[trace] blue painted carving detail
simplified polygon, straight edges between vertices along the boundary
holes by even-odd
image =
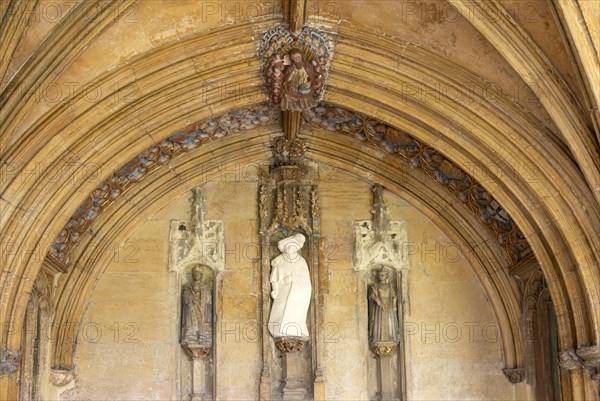
[[[258,55],[262,63],[262,71],[272,104],[278,105],[282,103],[282,97],[291,96],[299,104],[283,104],[281,110],[299,110],[311,107],[317,104],[323,97],[326,82],[329,72],[329,66],[333,53],[333,42],[327,34],[312,27],[306,25],[298,35],[294,34],[284,25],[280,25],[264,33],[258,51]],[[293,67],[294,62],[290,58],[289,54],[293,51],[299,51],[303,54],[300,63],[309,80],[303,84],[309,86],[302,88],[300,93],[296,93],[295,90],[284,90],[288,84],[290,75],[299,70]]]
[[[49,250],[49,255],[63,264],[69,264],[71,251],[81,236],[90,226],[107,205],[113,202],[127,189],[132,185],[140,181],[155,169],[167,163],[175,157],[192,150],[212,139],[270,124],[278,120],[280,113],[265,105],[261,105],[248,109],[233,111],[222,116],[206,120],[192,125],[185,129],[170,136],[157,145],[149,147],[138,156],[125,164],[106,180],[96,187],[85,201],[81,204],[65,226],[58,235],[54,243]]]
[[[493,197],[478,182],[459,167],[433,148],[421,142],[404,132],[380,121],[352,111],[323,103],[317,107],[303,112],[304,121],[311,125],[333,131],[342,132],[363,142],[367,142],[388,153],[398,155],[412,168],[420,170],[447,189],[475,214],[482,223],[491,231],[506,253],[513,264],[532,255],[532,250],[525,237],[509,215]]]
[[[505,210],[478,182],[436,150],[419,141],[402,131],[362,114],[322,103],[318,107],[302,112],[305,123],[321,128],[342,133],[371,144],[388,153],[398,155],[410,166],[421,171],[446,188],[478,217],[494,235],[507,254],[513,264],[532,255],[532,250],[525,237]],[[279,118],[279,111],[267,105],[261,105],[253,108],[235,111],[193,125],[168,137],[159,144],[148,148],[135,158],[123,166],[95,189],[79,207],[59,234],[49,250],[49,255],[63,264],[68,264],[71,249],[102,211],[132,185],[140,181],[153,170],[167,163],[175,157],[197,148],[209,140],[276,122]]]

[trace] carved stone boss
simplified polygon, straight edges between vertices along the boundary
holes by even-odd
[[[190,221],[171,221],[169,264],[170,270],[178,272],[182,282],[180,300],[180,343],[190,361],[190,401],[214,399],[215,357],[214,337],[215,313],[214,291],[217,274],[224,269],[224,244],[223,221],[204,221],[203,197],[200,189],[196,188],[192,190]]]
[[[376,360],[377,382],[369,385],[377,389],[376,393],[377,399],[384,400],[405,399],[405,384],[404,351],[402,331],[403,306],[407,306],[407,279],[409,266],[404,247],[407,237],[404,221],[390,221],[387,212],[387,207],[383,198],[383,188],[376,184],[373,188],[373,221],[357,221],[353,223],[354,239],[354,253],[353,264],[354,270],[365,275],[368,282],[367,289],[368,319],[368,345]]]
[[[280,136],[272,142],[273,164],[261,172],[259,191],[259,210],[261,249],[262,289],[262,311],[263,327],[268,328],[263,334],[263,364],[261,376],[261,399],[279,398],[288,399],[301,399],[318,398],[323,394],[322,347],[317,335],[321,326],[318,294],[319,270],[319,237],[320,233],[318,171],[304,160],[306,145],[303,140],[294,136],[290,137]],[[279,284],[286,271],[296,271],[285,280],[298,284],[297,291],[282,299],[282,291],[289,291],[288,284]],[[282,308],[288,308],[290,319],[287,312],[282,312]],[[277,379],[283,383],[280,387]]]
[[[328,75],[329,63],[333,53],[333,45],[328,35],[306,25],[297,35],[288,28],[282,25],[270,30],[264,34],[259,51],[259,56],[262,61],[264,76],[271,103],[281,109],[284,133],[290,138],[296,134],[301,124],[301,112],[317,106],[322,99],[326,79]]]

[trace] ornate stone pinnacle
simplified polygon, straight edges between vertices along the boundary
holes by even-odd
[[[384,236],[387,232],[389,224],[389,219],[387,213],[387,206],[384,201],[383,196],[383,187],[377,183],[372,189],[373,193],[373,208],[372,212],[373,216],[373,228],[375,232],[375,241],[383,241]]]

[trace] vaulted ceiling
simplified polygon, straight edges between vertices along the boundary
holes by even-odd
[[[324,98],[329,114],[317,121],[307,114],[301,133],[310,140],[309,157],[375,180],[403,196],[439,224],[467,253],[478,243],[477,271],[501,325],[507,367],[521,364],[518,322],[519,299],[509,277],[525,263],[507,253],[484,212],[464,201],[438,173],[457,181],[467,176],[517,228],[534,255],[531,259],[541,267],[557,310],[561,349],[598,344],[600,307],[600,117],[598,3],[586,1],[336,1],[292,0],[217,2],[152,0],[115,2],[17,0],[1,3],[0,120],[0,230],[2,237],[0,284],[0,322],[22,322],[32,284],[43,270],[64,272],[55,295],[58,321],[77,321],[93,286],[106,265],[105,246],[125,238],[148,215],[203,180],[196,168],[209,160],[219,162],[269,160],[269,137],[280,131],[276,116],[242,129],[226,121],[233,111],[247,117],[257,110],[269,110],[257,51],[263,32],[283,22],[299,27],[305,22],[328,33],[336,44]],[[173,134],[191,132],[207,120],[224,117],[226,135],[210,135],[186,151],[168,150],[169,157],[142,172],[143,180],[132,179],[131,164],[155,147],[172,146]],[[71,230],[70,260],[47,256],[84,205],[99,196],[98,188],[115,177],[131,180],[114,198],[106,197],[81,230]],[[397,149],[407,138],[432,151],[447,165],[406,175],[407,158]],[[349,114],[385,127],[391,149],[342,127]],[[59,343],[52,364],[69,368],[74,344],[53,332]],[[18,349],[20,332],[0,326],[0,348]],[[3,377],[7,394],[16,386]]]

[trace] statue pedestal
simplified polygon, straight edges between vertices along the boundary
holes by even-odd
[[[377,365],[379,386],[378,399],[382,401],[399,401],[399,398],[395,389],[397,380],[396,375],[396,371],[393,365],[393,356],[397,346],[397,344],[392,342],[378,342],[380,343],[371,344],[371,349],[377,356]]]
[[[309,337],[282,337],[275,339],[275,345],[282,354],[282,366],[284,387],[283,388],[283,400],[304,400],[308,394],[308,390],[304,382],[302,373],[303,369],[302,352]]]
[[[210,358],[208,358],[212,350],[212,345],[208,344],[184,344],[183,347],[186,353],[190,358],[192,362],[192,392],[190,395],[190,401],[203,401],[212,400],[211,384],[208,379],[208,374],[210,367]]]

